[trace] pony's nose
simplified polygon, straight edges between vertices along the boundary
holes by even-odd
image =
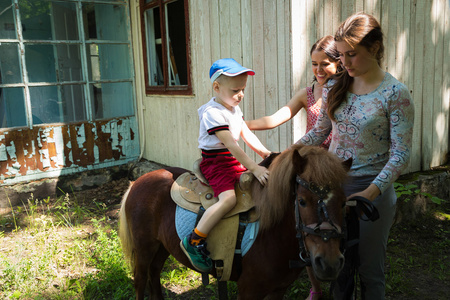
[[[327,281],[329,280],[333,280],[337,279],[337,277],[342,269],[344,265],[345,260],[343,255],[342,254],[333,262],[331,262],[325,259],[321,256],[320,255],[315,257],[314,260],[314,269],[316,274],[319,279]]]
[[[344,264],[345,260],[343,255],[342,254],[336,259],[335,263],[332,263],[322,258],[321,256],[317,257],[316,258],[316,264],[322,268],[324,270],[329,270],[333,272],[335,271],[339,272],[342,268]]]

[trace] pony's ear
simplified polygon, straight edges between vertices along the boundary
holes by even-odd
[[[263,161],[258,164],[263,167],[268,168],[276,157],[280,154],[282,154],[279,152],[273,152],[268,156],[263,160]]]
[[[347,172],[349,171],[352,165],[353,159],[351,158],[348,159],[342,162],[342,164]]]
[[[304,172],[304,166],[306,165],[306,161],[307,159],[301,156],[299,152],[299,149],[294,149],[293,151],[292,158],[292,162],[295,167],[296,172],[299,172],[296,174],[300,174]]]

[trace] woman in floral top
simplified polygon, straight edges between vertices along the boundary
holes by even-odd
[[[335,38],[341,61],[345,70],[335,78],[323,92],[323,103],[316,126],[296,143],[310,145],[320,145],[332,131],[332,139],[329,149],[343,160],[353,158],[353,164],[349,174],[351,178],[345,188],[348,199],[359,195],[371,201],[379,211],[380,218],[373,222],[360,221],[359,256],[360,263],[358,268],[361,284],[362,299],[385,299],[385,285],[384,268],[385,254],[389,232],[395,215],[396,196],[393,183],[409,163],[414,117],[413,102],[407,87],[381,68],[381,60],[384,52],[383,35],[379,23],[373,16],[361,13],[351,16],[341,24],[335,35]],[[333,290],[334,299],[342,299],[346,297],[342,281],[338,279]]]

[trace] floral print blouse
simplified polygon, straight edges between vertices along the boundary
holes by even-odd
[[[386,72],[383,81],[375,90],[368,94],[358,95],[347,92],[347,99],[334,113],[335,121],[331,121],[327,114],[327,97],[328,89],[324,89],[322,107],[316,125],[301,138],[300,142],[309,145],[320,145],[332,131],[332,140],[329,150],[343,160],[352,158],[353,162],[349,176],[376,176],[373,182],[383,193],[400,175],[409,162],[414,119],[414,107],[410,93],[406,86],[400,82],[390,74]]]

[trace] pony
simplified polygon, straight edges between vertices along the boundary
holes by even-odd
[[[342,162],[333,154],[320,147],[294,145],[275,157],[268,167],[270,175],[267,185],[262,186],[257,180],[253,180],[250,186],[256,209],[260,214],[258,235],[252,246],[243,258],[239,267],[234,261],[230,279],[237,282],[238,295],[239,299],[282,299],[287,289],[298,277],[305,264],[310,262],[317,278],[323,281],[335,280],[343,266],[344,260],[342,245],[345,223],[345,197],[342,186],[346,178],[351,162]],[[119,215],[119,235],[124,253],[132,267],[137,300],[144,299],[144,293],[148,287],[149,299],[163,299],[160,281],[160,273],[169,254],[186,266],[194,269],[180,247],[180,241],[175,228],[175,213],[176,205],[171,199],[170,190],[174,180],[188,170],[174,167],[168,167],[150,172],[137,179],[129,188],[123,198]],[[290,266],[290,261],[301,261],[305,262],[298,269]],[[209,274],[216,277],[214,268]]]

